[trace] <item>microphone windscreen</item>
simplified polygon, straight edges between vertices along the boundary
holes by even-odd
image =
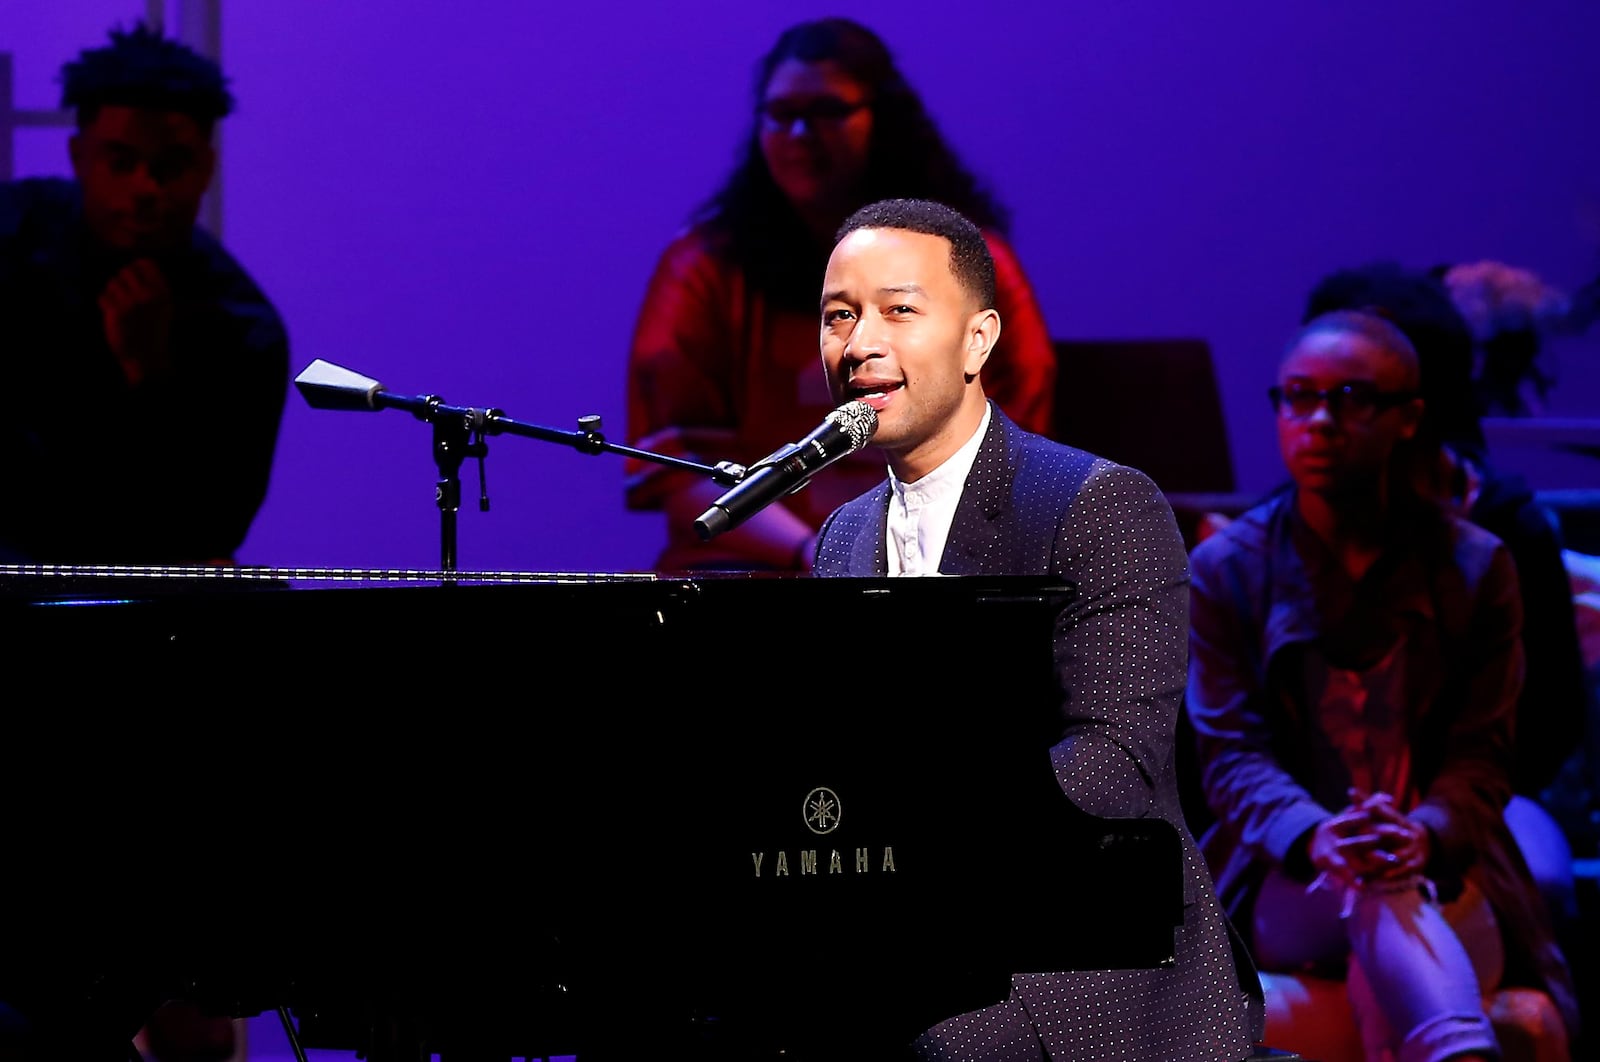
[[[850,440],[850,453],[864,447],[876,431],[878,418],[876,410],[865,402],[854,400],[840,406],[828,414],[827,420],[832,421],[845,431]]]
[[[321,359],[312,362],[293,381],[311,408],[351,411],[373,411],[379,409],[376,398],[381,386],[378,381]]]

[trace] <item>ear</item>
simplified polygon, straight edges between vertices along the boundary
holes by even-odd
[[[1000,334],[1001,324],[998,312],[992,308],[975,312],[967,321],[963,367],[964,374],[969,378],[978,376],[986,362]]]
[[[214,145],[208,141],[200,155],[200,164],[203,174],[204,187],[209,188],[214,176],[216,164],[216,151]]]

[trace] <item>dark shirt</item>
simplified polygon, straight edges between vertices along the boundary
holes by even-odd
[[[107,280],[127,263],[99,249],[85,230],[77,183],[59,178],[33,178],[0,184],[0,358],[9,392],[0,407],[0,469],[6,485],[0,500],[0,560],[14,563],[179,564],[231,559],[241,545],[266,493],[288,382],[288,340],[283,322],[262,291],[212,236],[196,228],[188,244],[156,259],[174,297],[170,370],[130,387],[106,340],[97,299]]]

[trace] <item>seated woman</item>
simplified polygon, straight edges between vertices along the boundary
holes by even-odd
[[[1201,841],[1221,897],[1263,972],[1308,972],[1344,979],[1368,1059],[1496,1059],[1501,1051],[1482,999],[1502,985],[1528,985],[1549,994],[1571,1036],[1577,1024],[1575,992],[1546,908],[1506,824],[1516,702],[1522,677],[1521,612],[1515,564],[1498,538],[1454,515],[1417,486],[1417,470],[1438,459],[1418,440],[1424,414],[1416,352],[1400,330],[1376,315],[1338,310],[1307,322],[1288,348],[1271,395],[1290,486],[1206,538],[1192,553],[1191,649],[1187,709],[1196,734],[1203,790],[1216,820]]]
[[[1392,322],[1408,337],[1418,357],[1426,415],[1420,429],[1425,447],[1439,458],[1421,484],[1443,504],[1501,540],[1516,564],[1523,617],[1524,678],[1516,715],[1516,758],[1512,768],[1513,797],[1507,809],[1508,822],[1551,909],[1563,944],[1574,942],[1578,921],[1578,902],[1567,830],[1577,837],[1584,810],[1548,792],[1582,748],[1588,721],[1597,712],[1593,684],[1582,657],[1574,596],[1570,585],[1559,521],[1544,507],[1525,478],[1495,467],[1481,423],[1480,379],[1475,378],[1474,327],[1461,312],[1444,282],[1430,273],[1379,262],[1332,272],[1317,282],[1308,296],[1303,322],[1333,310],[1369,310]],[[1559,822],[1549,809],[1565,809]]]

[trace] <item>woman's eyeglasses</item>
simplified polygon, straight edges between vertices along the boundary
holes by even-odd
[[[1365,381],[1350,381],[1327,389],[1317,389],[1294,383],[1269,388],[1267,394],[1276,412],[1292,419],[1305,419],[1311,416],[1325,402],[1331,418],[1356,421],[1371,421],[1379,412],[1405,404],[1420,396],[1414,391],[1382,391],[1376,384]]]
[[[758,109],[761,120],[771,128],[790,130],[797,121],[802,121],[810,128],[839,125],[871,104],[866,100],[852,101],[830,96],[822,96],[805,100],[779,99],[764,101]]]

